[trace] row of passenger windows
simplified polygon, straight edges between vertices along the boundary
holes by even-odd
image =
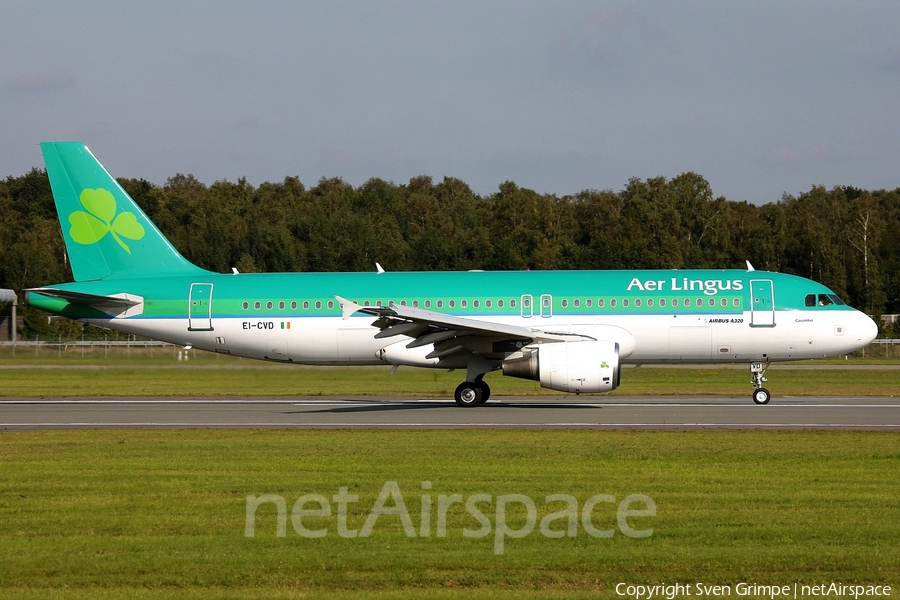
[[[672,307],[682,306],[687,307],[691,307],[691,299],[684,299],[672,298],[670,302],[665,298],[659,298],[657,301],[652,298],[648,298],[645,303],[639,298],[633,300],[634,307],[641,307],[645,305],[650,308],[655,306],[664,307],[668,305]],[[706,301],[709,307],[715,307],[718,301],[714,298],[710,298]],[[718,304],[722,307],[728,307],[728,298],[720,298]],[[621,306],[626,307],[631,306],[631,301],[626,298],[621,300]],[[609,307],[618,307],[618,299],[609,299]],[[704,306],[704,301],[701,297],[695,300],[695,306],[700,307]],[[739,298],[735,298],[731,301],[734,307],[739,307],[741,302]],[[597,299],[597,306],[601,308],[605,306],[605,299]],[[581,306],[581,300],[576,299],[572,301],[572,305],[577,308]],[[568,307],[568,300],[563,299],[560,305],[564,308]],[[592,307],[592,299],[585,299],[585,306]],[[544,304],[545,308],[550,306]]]
[[[691,299],[665,298],[654,299],[649,297],[644,301],[639,298],[632,300],[625,298],[620,300],[614,298],[608,300],[608,305],[612,308],[633,306],[662,307],[691,307]],[[590,308],[594,306],[594,299],[573,299],[570,304],[575,308],[586,307]],[[303,301],[302,306],[303,310],[309,310],[313,305],[316,310],[322,309],[323,301]],[[541,298],[541,306],[545,309],[551,308],[551,299],[545,296]],[[522,301],[523,309],[531,309],[532,302],[531,297],[524,297]],[[495,302],[491,298],[483,301],[484,308],[492,308]],[[596,307],[605,308],[607,299],[596,299]],[[442,309],[445,305],[444,300],[436,300],[433,304],[435,308]],[[693,303],[697,307],[704,307],[704,298],[696,298]],[[717,306],[717,298],[708,298],[706,304],[710,307]],[[457,307],[457,300],[447,300],[446,306],[452,309]],[[728,298],[719,298],[718,303],[721,307],[728,307]],[[561,308],[569,308],[570,300],[563,298],[560,302]],[[432,300],[423,300],[421,306],[427,309],[432,307]],[[266,310],[273,310],[275,306],[274,301],[267,301],[265,305]],[[287,306],[286,302],[280,300],[277,304],[278,310],[285,310]],[[459,301],[460,308],[469,308],[469,301],[465,299]],[[334,309],[336,302],[329,300],[323,304],[329,309]],[[472,308],[481,308],[481,301],[476,299],[471,302]],[[503,299],[498,299],[495,304],[499,309],[507,305]],[[253,310],[262,310],[262,302],[257,301],[253,303]],[[509,308],[514,308],[518,305],[516,299],[508,299]],[[292,301],[289,305],[291,310],[298,310],[298,301]],[[741,302],[740,298],[732,298],[733,307],[739,307]],[[242,310],[250,310],[250,303],[245,300],[242,304]],[[411,307],[419,308],[421,303],[417,300],[412,300]],[[374,306],[383,307],[382,300],[374,301]],[[373,306],[371,301],[365,300],[362,306]],[[392,308],[396,303],[392,300],[387,305]],[[407,300],[401,300],[400,305],[407,306]]]

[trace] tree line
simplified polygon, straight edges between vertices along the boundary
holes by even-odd
[[[745,268],[747,259],[757,268],[797,274],[826,284],[852,305],[874,315],[900,311],[900,189],[868,191],[848,186],[827,189],[818,185],[803,193],[759,206],[714,195],[706,179],[690,171],[672,178],[630,179],[622,190],[585,190],[573,195],[541,194],[506,181],[492,195],[480,196],[460,179],[418,176],[401,185],[374,177],[356,188],[339,178],[323,178],[310,188],[294,177],[253,187],[243,177],[236,182],[219,181],[207,186],[191,175],[177,174],[160,187],[142,179],[119,179],[120,183],[188,260],[216,272],[307,271],[372,271],[377,260],[388,270],[448,270]],[[0,180],[0,288],[21,289],[72,280],[46,171],[35,169],[25,175]],[[54,326],[25,309],[27,333],[51,333]]]

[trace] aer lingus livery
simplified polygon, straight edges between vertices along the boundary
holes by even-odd
[[[460,370],[467,375],[454,394],[459,406],[476,406],[488,399],[491,391],[482,376],[497,369],[509,376],[537,380],[544,388],[577,393],[613,391],[619,384],[622,363],[750,362],[755,403],[769,402],[763,373],[769,362],[821,357],[854,351],[872,342],[878,328],[868,316],[845,305],[831,290],[811,280],[777,273],[745,270],[448,272],[304,273],[263,274],[213,273],[185,260],[82,143],[50,142],[41,144],[75,281],[26,291],[28,305],[99,326],[210,351],[264,360],[319,365],[399,365]]]

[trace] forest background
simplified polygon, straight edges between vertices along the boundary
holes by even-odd
[[[217,272],[308,271],[373,271],[377,261],[390,271],[468,270],[745,268],[747,259],[757,268],[795,274],[824,283],[852,305],[874,316],[900,313],[900,189],[868,191],[852,187],[814,188],[761,206],[714,196],[710,184],[699,174],[689,172],[670,178],[630,179],[622,190],[585,190],[569,197],[538,193],[507,181],[489,196],[476,195],[464,181],[446,177],[438,183],[424,174],[401,185],[374,177],[356,188],[339,178],[323,178],[309,189],[295,176],[253,187],[243,177],[236,182],[219,181],[207,186],[191,175],[177,174],[160,187],[140,178],[118,180],[188,261]],[[17,290],[72,280],[46,171],[36,170],[0,181],[0,287]],[[20,306],[25,322],[24,337],[74,337],[104,335],[71,321],[47,319],[46,313]],[[900,322],[881,334],[900,338]]]

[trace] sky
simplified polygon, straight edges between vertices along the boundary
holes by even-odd
[[[22,175],[42,164],[39,141],[83,140],[114,177],[143,178],[160,186],[177,173],[190,173],[206,184],[245,177],[253,185],[295,176],[310,187],[323,177],[340,177],[357,187],[373,176],[401,184],[419,175],[460,178],[481,195],[493,194],[504,181],[559,197],[588,189],[621,191],[631,178],[672,177],[691,170],[708,179],[715,195],[760,204],[808,191],[814,185],[896,189],[900,181],[900,1],[844,1],[526,1],[204,1],[0,0],[4,26],[0,47],[0,177]]]

